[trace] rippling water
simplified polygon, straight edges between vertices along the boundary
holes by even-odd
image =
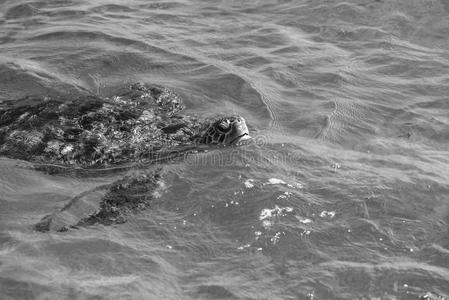
[[[108,96],[121,87],[137,81],[166,85],[180,94],[188,108],[186,113],[210,116],[227,111],[245,116],[256,142],[245,147],[216,149],[164,166],[166,189],[152,208],[132,217],[127,223],[114,226],[93,226],[67,232],[43,234],[33,231],[31,227],[45,215],[61,207],[79,193],[113,181],[127,173],[84,177],[49,175],[31,169],[28,163],[4,158],[0,160],[0,299],[414,299],[427,292],[449,297],[449,0],[419,0],[209,1],[189,0],[173,1],[65,0],[21,1],[4,0],[0,2],[0,100],[3,106],[27,95],[74,95],[92,93]]]

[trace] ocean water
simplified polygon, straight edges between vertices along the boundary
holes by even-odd
[[[0,105],[13,105],[15,100],[30,95],[73,95],[93,93],[108,97],[120,88],[135,82],[155,83],[170,87],[183,97],[187,114],[209,116],[225,113],[238,113],[246,118],[254,142],[245,146],[214,149],[163,165],[165,187],[151,208],[132,216],[125,225],[91,226],[60,233],[39,233],[32,226],[47,214],[60,208],[76,195],[139,170],[89,176],[51,175],[34,170],[29,162],[0,158],[0,299],[388,299],[416,299],[426,293],[449,298],[449,0],[308,0],[249,1],[187,0],[161,1],[129,0],[44,0],[40,1],[2,0],[0,4]]]

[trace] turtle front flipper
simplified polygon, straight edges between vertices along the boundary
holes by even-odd
[[[129,215],[150,207],[155,194],[159,193],[159,188],[163,185],[161,179],[161,168],[151,172],[143,172],[129,175],[110,184],[103,185],[81,194],[75,197],[61,209],[54,213],[44,217],[34,226],[35,230],[42,232],[54,231],[59,232],[63,232],[73,228],[84,226],[97,224],[108,225],[124,223]]]

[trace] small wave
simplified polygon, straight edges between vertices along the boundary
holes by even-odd
[[[200,296],[209,299],[239,299],[239,297],[238,297],[226,288],[220,285],[202,285],[198,288],[197,292]]]
[[[11,100],[32,95],[52,95],[54,96],[67,93],[90,94],[87,90],[82,87],[82,83],[67,77],[62,74],[55,74],[54,70],[50,70],[44,65],[33,60],[21,59],[12,59],[4,58],[0,60],[0,78],[3,88],[9,90],[9,93],[1,95],[0,99],[5,100]]]
[[[365,285],[376,286],[377,290],[381,290],[385,293],[391,293],[396,295],[419,294],[428,291],[425,289],[428,278],[432,278],[432,286],[438,286],[442,287],[448,285],[449,273],[447,269],[411,260],[402,261],[396,260],[391,262],[385,262],[376,264],[359,262],[343,261],[335,261],[320,263],[319,267],[331,272],[340,279],[340,284],[344,285],[346,289],[351,289],[351,293],[366,293],[363,287]],[[353,275],[357,273],[357,280]]]
[[[7,10],[4,16],[7,20],[13,19],[28,18],[38,14],[40,12],[38,8],[42,6],[42,3],[38,2],[32,2],[30,3],[26,3],[13,6],[7,9]]]
[[[264,95],[247,81],[244,78],[232,73],[227,73],[221,74],[212,75],[204,79],[198,84],[205,87],[206,91],[213,91],[213,94],[207,95],[212,99],[223,99],[235,104],[255,114],[262,119],[272,118],[273,111],[266,105],[260,106],[261,102],[263,103],[263,99]]]
[[[369,110],[354,100],[337,99],[332,102],[334,107],[333,111],[325,118],[326,122],[325,126],[316,137],[317,138],[333,142],[340,143],[340,144],[349,139],[355,140],[366,139],[376,133],[375,127],[368,123],[369,119],[368,114]]]
[[[103,4],[105,5],[96,6],[90,9],[94,12],[99,13],[115,12],[120,13],[127,13],[136,12],[136,10],[124,5],[114,4]]]
[[[178,1],[159,1],[161,2],[147,3],[138,5],[139,9],[157,10],[166,10],[186,7],[186,4]]]

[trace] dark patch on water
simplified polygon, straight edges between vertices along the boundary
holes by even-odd
[[[207,299],[213,298],[214,299],[240,299],[224,287],[219,285],[204,285],[198,288],[198,293],[200,297]]]

